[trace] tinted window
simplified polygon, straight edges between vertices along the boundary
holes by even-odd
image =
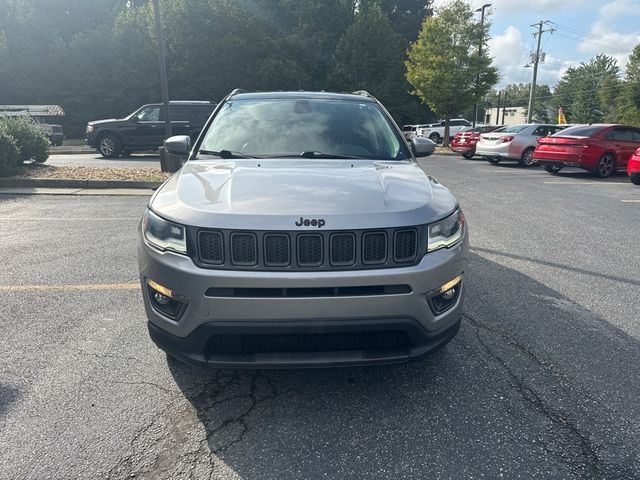
[[[471,131],[478,133],[486,133],[491,132],[498,129],[494,126],[483,126],[481,127],[477,127]]]
[[[160,106],[150,106],[144,108],[137,113],[137,117],[139,121],[148,122],[160,121]]]
[[[632,128],[629,130],[631,131],[632,139],[633,142],[640,142],[640,130]]]
[[[534,131],[532,135],[544,137],[549,135],[553,133],[555,133],[555,129],[551,127],[547,126],[538,126]]]
[[[602,126],[589,126],[581,125],[567,128],[560,130],[556,135],[561,136],[590,137],[596,134],[602,130]]]
[[[172,121],[191,121],[191,114],[190,107],[186,106],[170,106],[170,115]]]
[[[297,156],[306,151],[321,152],[327,154],[360,156],[373,159],[390,160],[410,158],[405,140],[396,133],[389,120],[376,103],[370,102],[318,99],[293,99],[257,99],[233,100],[226,103],[216,116],[206,133],[201,149],[215,151],[228,150],[256,156]]]
[[[606,138],[611,140],[626,141],[632,141],[632,134],[630,129],[626,128],[614,128],[607,133]]]

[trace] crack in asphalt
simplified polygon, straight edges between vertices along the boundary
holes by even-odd
[[[488,355],[499,364],[511,379],[511,383],[525,401],[555,425],[571,434],[577,441],[589,478],[601,477],[605,466],[598,456],[595,446],[590,439],[590,433],[584,433],[572,422],[569,415],[548,405],[532,386],[528,385],[525,379],[516,374],[506,361],[489,346],[480,335],[480,329],[490,332],[496,336],[505,343],[518,349],[540,366],[549,374],[557,378],[559,374],[553,370],[553,365],[541,359],[525,346],[513,339],[489,327],[468,314],[462,314],[474,328],[474,334]],[[552,450],[542,441],[543,446],[547,452],[557,456],[557,453]],[[574,466],[574,463],[561,455],[561,460]]]
[[[250,428],[248,418],[259,405],[276,397],[277,392],[269,379],[258,371],[250,374],[217,370],[211,378],[182,389],[182,391],[172,391],[154,383],[146,381],[134,382],[116,382],[131,385],[143,385],[156,387],[170,394],[180,396],[153,415],[149,422],[139,428],[130,442],[130,452],[108,472],[107,477],[112,478],[128,475],[142,476],[149,475],[153,478],[164,478],[177,470],[182,470],[187,478],[201,478],[196,470],[199,465],[207,464],[208,477],[213,479],[218,454],[222,453],[242,442]],[[196,448],[181,452],[168,452],[164,450],[153,452],[153,457],[143,469],[141,465],[136,465],[136,458],[148,442],[143,439],[155,426],[159,426],[162,431],[151,439],[152,445],[158,444],[161,440],[179,429],[176,412],[177,408],[185,398],[196,408],[198,418],[204,427],[206,432],[203,438],[199,440]],[[240,410],[233,414],[229,411],[221,412],[228,418],[219,418],[219,406],[229,404]],[[160,456],[175,454],[174,460],[161,462]],[[175,413],[165,419],[169,410]],[[241,405],[244,400],[247,404]]]

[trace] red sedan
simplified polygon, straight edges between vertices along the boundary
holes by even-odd
[[[479,126],[458,132],[453,139],[451,143],[451,150],[461,154],[464,158],[469,159],[474,156],[476,149],[476,145],[478,142],[482,133],[489,133],[501,127],[499,124],[494,126]]]
[[[627,168],[627,172],[630,178],[632,183],[636,185],[640,185],[640,148],[638,148],[630,158],[628,162]]]
[[[640,147],[640,129],[632,126],[604,124],[593,124],[591,125],[580,125],[568,128],[554,135],[540,139],[533,155],[534,161],[542,166],[550,173],[556,173],[564,167],[576,167],[584,169],[599,177],[606,177],[618,170],[625,170],[629,159],[635,150]]]

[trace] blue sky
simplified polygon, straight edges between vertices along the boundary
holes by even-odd
[[[588,60],[600,52],[616,57],[623,71],[632,48],[640,42],[640,0],[468,0],[473,7],[478,7],[486,3],[492,3],[490,18],[492,22],[489,49],[501,74],[500,86],[516,82],[531,82],[532,69],[523,67],[528,63],[530,51],[535,49],[534,29],[531,25],[541,20],[553,22],[556,33],[544,33],[542,37],[543,50],[546,54],[546,62],[539,67],[538,83],[546,83],[553,87],[569,67]],[[447,0],[435,0],[435,6],[445,4]]]

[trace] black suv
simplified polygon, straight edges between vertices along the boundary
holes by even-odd
[[[126,156],[135,151],[156,150],[161,146],[165,137],[164,113],[161,104],[149,104],[143,106],[125,118],[94,121],[88,123],[86,128],[85,141],[87,145],[96,148],[105,158],[114,158],[120,155]],[[194,141],[217,104],[205,101],[170,101],[169,114],[171,118],[172,135],[189,135]]]

